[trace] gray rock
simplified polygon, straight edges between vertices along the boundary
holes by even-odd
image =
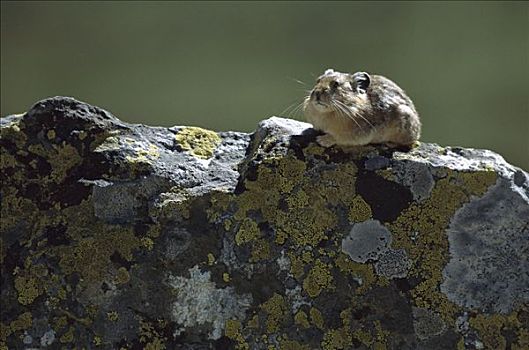
[[[369,220],[361,223],[354,224],[348,236],[345,237],[342,241],[342,252],[346,253],[353,261],[363,263],[367,262],[369,260],[376,260],[388,250],[392,240],[391,234],[386,227],[376,220]]]
[[[528,265],[529,174],[506,163],[501,156],[490,151],[447,147],[424,143],[407,152],[373,146],[323,149],[314,140],[318,133],[306,123],[275,117],[260,122],[255,133],[219,132],[184,126],[166,128],[124,123],[106,111],[71,98],[57,97],[38,102],[25,114],[1,118],[1,202],[0,255],[1,283],[0,348],[15,349],[38,345],[49,348],[252,349],[350,349],[385,348],[390,349],[527,348],[529,290]]]

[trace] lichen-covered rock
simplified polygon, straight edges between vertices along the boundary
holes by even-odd
[[[529,349],[529,176],[490,151],[445,147],[425,143],[408,152],[377,147],[321,148],[315,142],[315,132],[308,124],[274,117],[260,123],[254,134],[210,131],[194,127],[161,128],[127,124],[100,109],[69,98],[56,97],[39,102],[25,114],[1,118],[1,302],[0,349],[39,348],[172,349]]]

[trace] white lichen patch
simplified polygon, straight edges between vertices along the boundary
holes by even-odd
[[[510,188],[512,184],[508,180],[500,179],[496,185],[492,186],[484,196],[468,203],[456,212],[451,221],[448,232],[450,259],[443,272],[444,281],[441,285],[441,290],[452,301],[458,305],[468,308],[488,312],[508,313],[514,310],[518,305],[529,302],[529,203],[521,196]]]
[[[360,223],[354,224],[350,232],[342,241],[342,251],[348,255],[354,262],[364,263],[370,260],[378,260],[379,256],[387,250],[391,243],[392,239],[390,231],[377,220],[368,220]]]
[[[391,279],[394,278],[402,278],[406,277],[411,266],[411,262],[408,257],[404,249],[399,249],[395,250],[389,249],[380,255],[378,260],[375,264],[375,270],[378,275]]]
[[[44,333],[44,334],[40,339],[40,343],[42,347],[45,347],[51,345],[55,340],[55,331],[52,329],[51,329]]]
[[[445,323],[439,315],[427,309],[413,307],[413,319],[414,329],[417,336],[420,340],[425,340],[430,338],[441,334],[445,331],[446,327]]]
[[[233,287],[229,287],[221,289],[216,287],[215,283],[211,281],[211,275],[209,271],[202,272],[197,265],[189,270],[190,277],[174,276],[169,276],[169,285],[175,290],[176,298],[172,305],[172,319],[181,327],[175,330],[175,335],[178,335],[188,327],[203,326],[212,326],[209,334],[209,338],[214,340],[218,339],[222,336],[226,321],[230,319],[244,320],[247,308],[251,305],[252,297],[248,294],[240,295],[236,294]]]

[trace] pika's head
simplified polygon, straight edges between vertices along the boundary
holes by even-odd
[[[306,97],[304,105],[305,111],[309,110],[321,113],[338,112],[345,108],[358,108],[367,101],[367,93],[371,80],[369,74],[364,72],[359,72],[352,74],[338,72],[328,68],[322,75],[317,78],[316,83],[309,96]]]

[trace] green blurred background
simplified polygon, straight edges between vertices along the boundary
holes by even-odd
[[[194,125],[219,130],[252,131],[259,121],[272,115],[288,115],[284,110],[291,105],[299,102],[316,77],[328,67],[345,72],[363,70],[388,76],[404,88],[414,100],[423,120],[423,140],[442,144],[491,149],[500,153],[511,163],[529,170],[529,4],[525,2],[401,2],[139,2],[1,2],[1,115],[25,111],[36,101],[49,96],[66,95],[103,107],[125,121],[155,125]]]

